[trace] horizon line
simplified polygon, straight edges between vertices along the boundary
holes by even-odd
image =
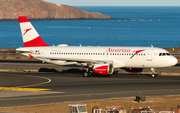
[[[180,7],[180,6],[119,6],[122,7]],[[71,5],[74,6],[93,6],[91,5]],[[102,7],[100,6],[96,5],[99,7]],[[109,5],[105,5],[103,6],[107,6]],[[67,5],[65,4],[64,4],[62,5]],[[111,6],[116,6],[114,5],[113,5]],[[95,7],[96,7],[96,6],[95,5]]]

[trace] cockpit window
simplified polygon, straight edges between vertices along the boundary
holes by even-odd
[[[159,53],[159,56],[170,56],[170,53]]]

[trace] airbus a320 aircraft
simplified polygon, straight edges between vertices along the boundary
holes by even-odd
[[[139,73],[143,71],[143,68],[151,68],[152,73],[152,77],[156,77],[157,75],[155,73],[154,68],[166,67],[173,66],[178,62],[176,58],[169,53],[169,52],[161,48],[149,47],[99,47],[73,46],[69,46],[65,44],[63,44],[56,46],[50,46],[45,43],[39,35],[28,19],[24,16],[20,16],[19,19],[22,36],[24,44],[24,46],[25,47],[16,49],[16,52],[26,56],[30,56],[30,59],[34,58],[42,61],[59,65],[75,65],[82,66],[86,68],[86,72],[82,75],[85,77],[91,76],[92,73],[94,73],[102,75],[109,75],[113,74],[115,68],[120,68],[132,73]]]

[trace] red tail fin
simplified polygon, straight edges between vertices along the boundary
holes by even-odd
[[[39,35],[30,22],[27,17],[23,16],[19,16],[19,21],[22,35],[24,44],[24,47],[33,47],[46,46],[50,46],[46,44]]]

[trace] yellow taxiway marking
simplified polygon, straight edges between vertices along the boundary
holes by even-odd
[[[29,91],[42,91],[53,90],[51,89],[47,89],[33,88],[27,88],[13,87],[0,87],[0,90],[16,90]]]

